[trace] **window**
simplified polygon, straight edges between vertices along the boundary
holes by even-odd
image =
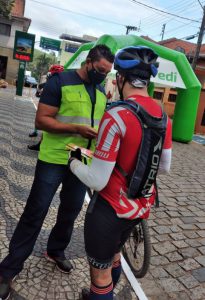
[[[0,23],[0,35],[10,36],[11,29],[11,25],[8,24]]]
[[[202,116],[201,126],[205,126],[205,111],[204,109],[203,118]]]
[[[154,91],[154,93],[153,98],[158,100],[162,100],[163,98],[163,92]]]
[[[67,52],[74,53],[78,50],[79,47],[68,43],[66,43],[65,48],[66,53]]]
[[[169,94],[168,101],[171,102],[175,103],[176,101],[177,95],[175,94]]]

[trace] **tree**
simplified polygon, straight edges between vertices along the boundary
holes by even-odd
[[[0,16],[2,16],[8,18],[11,16],[11,11],[15,3],[15,0],[0,0]]]
[[[34,52],[34,58],[33,62],[28,64],[27,66],[27,70],[31,71],[33,76],[38,79],[39,82],[41,77],[41,76],[47,74],[48,71],[51,65],[56,63],[57,60],[55,55],[51,54],[51,55],[40,51],[35,51]],[[35,52],[38,54],[36,55],[35,56]]]

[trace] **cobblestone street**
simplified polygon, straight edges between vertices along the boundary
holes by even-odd
[[[139,281],[149,300],[205,300],[205,146],[196,143],[184,144],[174,142],[172,168],[169,176],[160,176],[158,180],[159,189],[160,205],[159,209],[153,209],[149,221],[150,232],[152,239],[152,251],[151,266],[148,274]],[[31,139],[27,136],[34,128],[35,109],[33,103],[28,97],[20,97],[14,100],[14,90],[0,90],[0,242],[0,260],[7,254],[9,242],[14,229],[21,214],[31,187],[38,153],[27,150],[27,145],[37,142],[39,138]],[[63,274],[57,270],[53,264],[47,261],[44,257],[48,235],[55,221],[59,198],[57,193],[53,201],[32,254],[26,262],[23,270],[16,278],[12,285],[13,289],[11,297],[12,300],[45,300],[63,299],[78,300],[82,287],[89,286],[89,272],[84,250],[83,231],[83,223],[86,203],[76,222],[71,243],[66,252],[66,256],[71,259],[75,267],[74,271],[69,275]],[[125,276],[123,275],[116,289],[116,300],[133,300],[137,298]]]

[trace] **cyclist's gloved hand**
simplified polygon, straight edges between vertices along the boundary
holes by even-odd
[[[74,151],[71,151],[70,153],[70,157],[68,161],[68,165],[69,169],[70,167],[71,162],[75,159],[77,159],[81,161],[82,161],[81,151],[80,148],[78,148]]]
[[[81,161],[82,161],[81,151],[80,148],[78,148],[74,151],[71,151],[70,156],[70,158],[75,158]]]

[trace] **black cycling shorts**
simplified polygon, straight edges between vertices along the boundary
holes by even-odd
[[[113,260],[115,254],[119,252],[129,236],[132,229],[138,222],[139,224],[140,219],[130,220],[117,217],[116,213],[110,204],[99,195],[91,212],[89,212],[89,206],[86,213],[85,222],[84,232],[85,242],[85,248],[88,258],[89,263],[94,267],[100,269],[105,269],[109,268],[112,264]],[[92,199],[90,204],[92,205]]]

